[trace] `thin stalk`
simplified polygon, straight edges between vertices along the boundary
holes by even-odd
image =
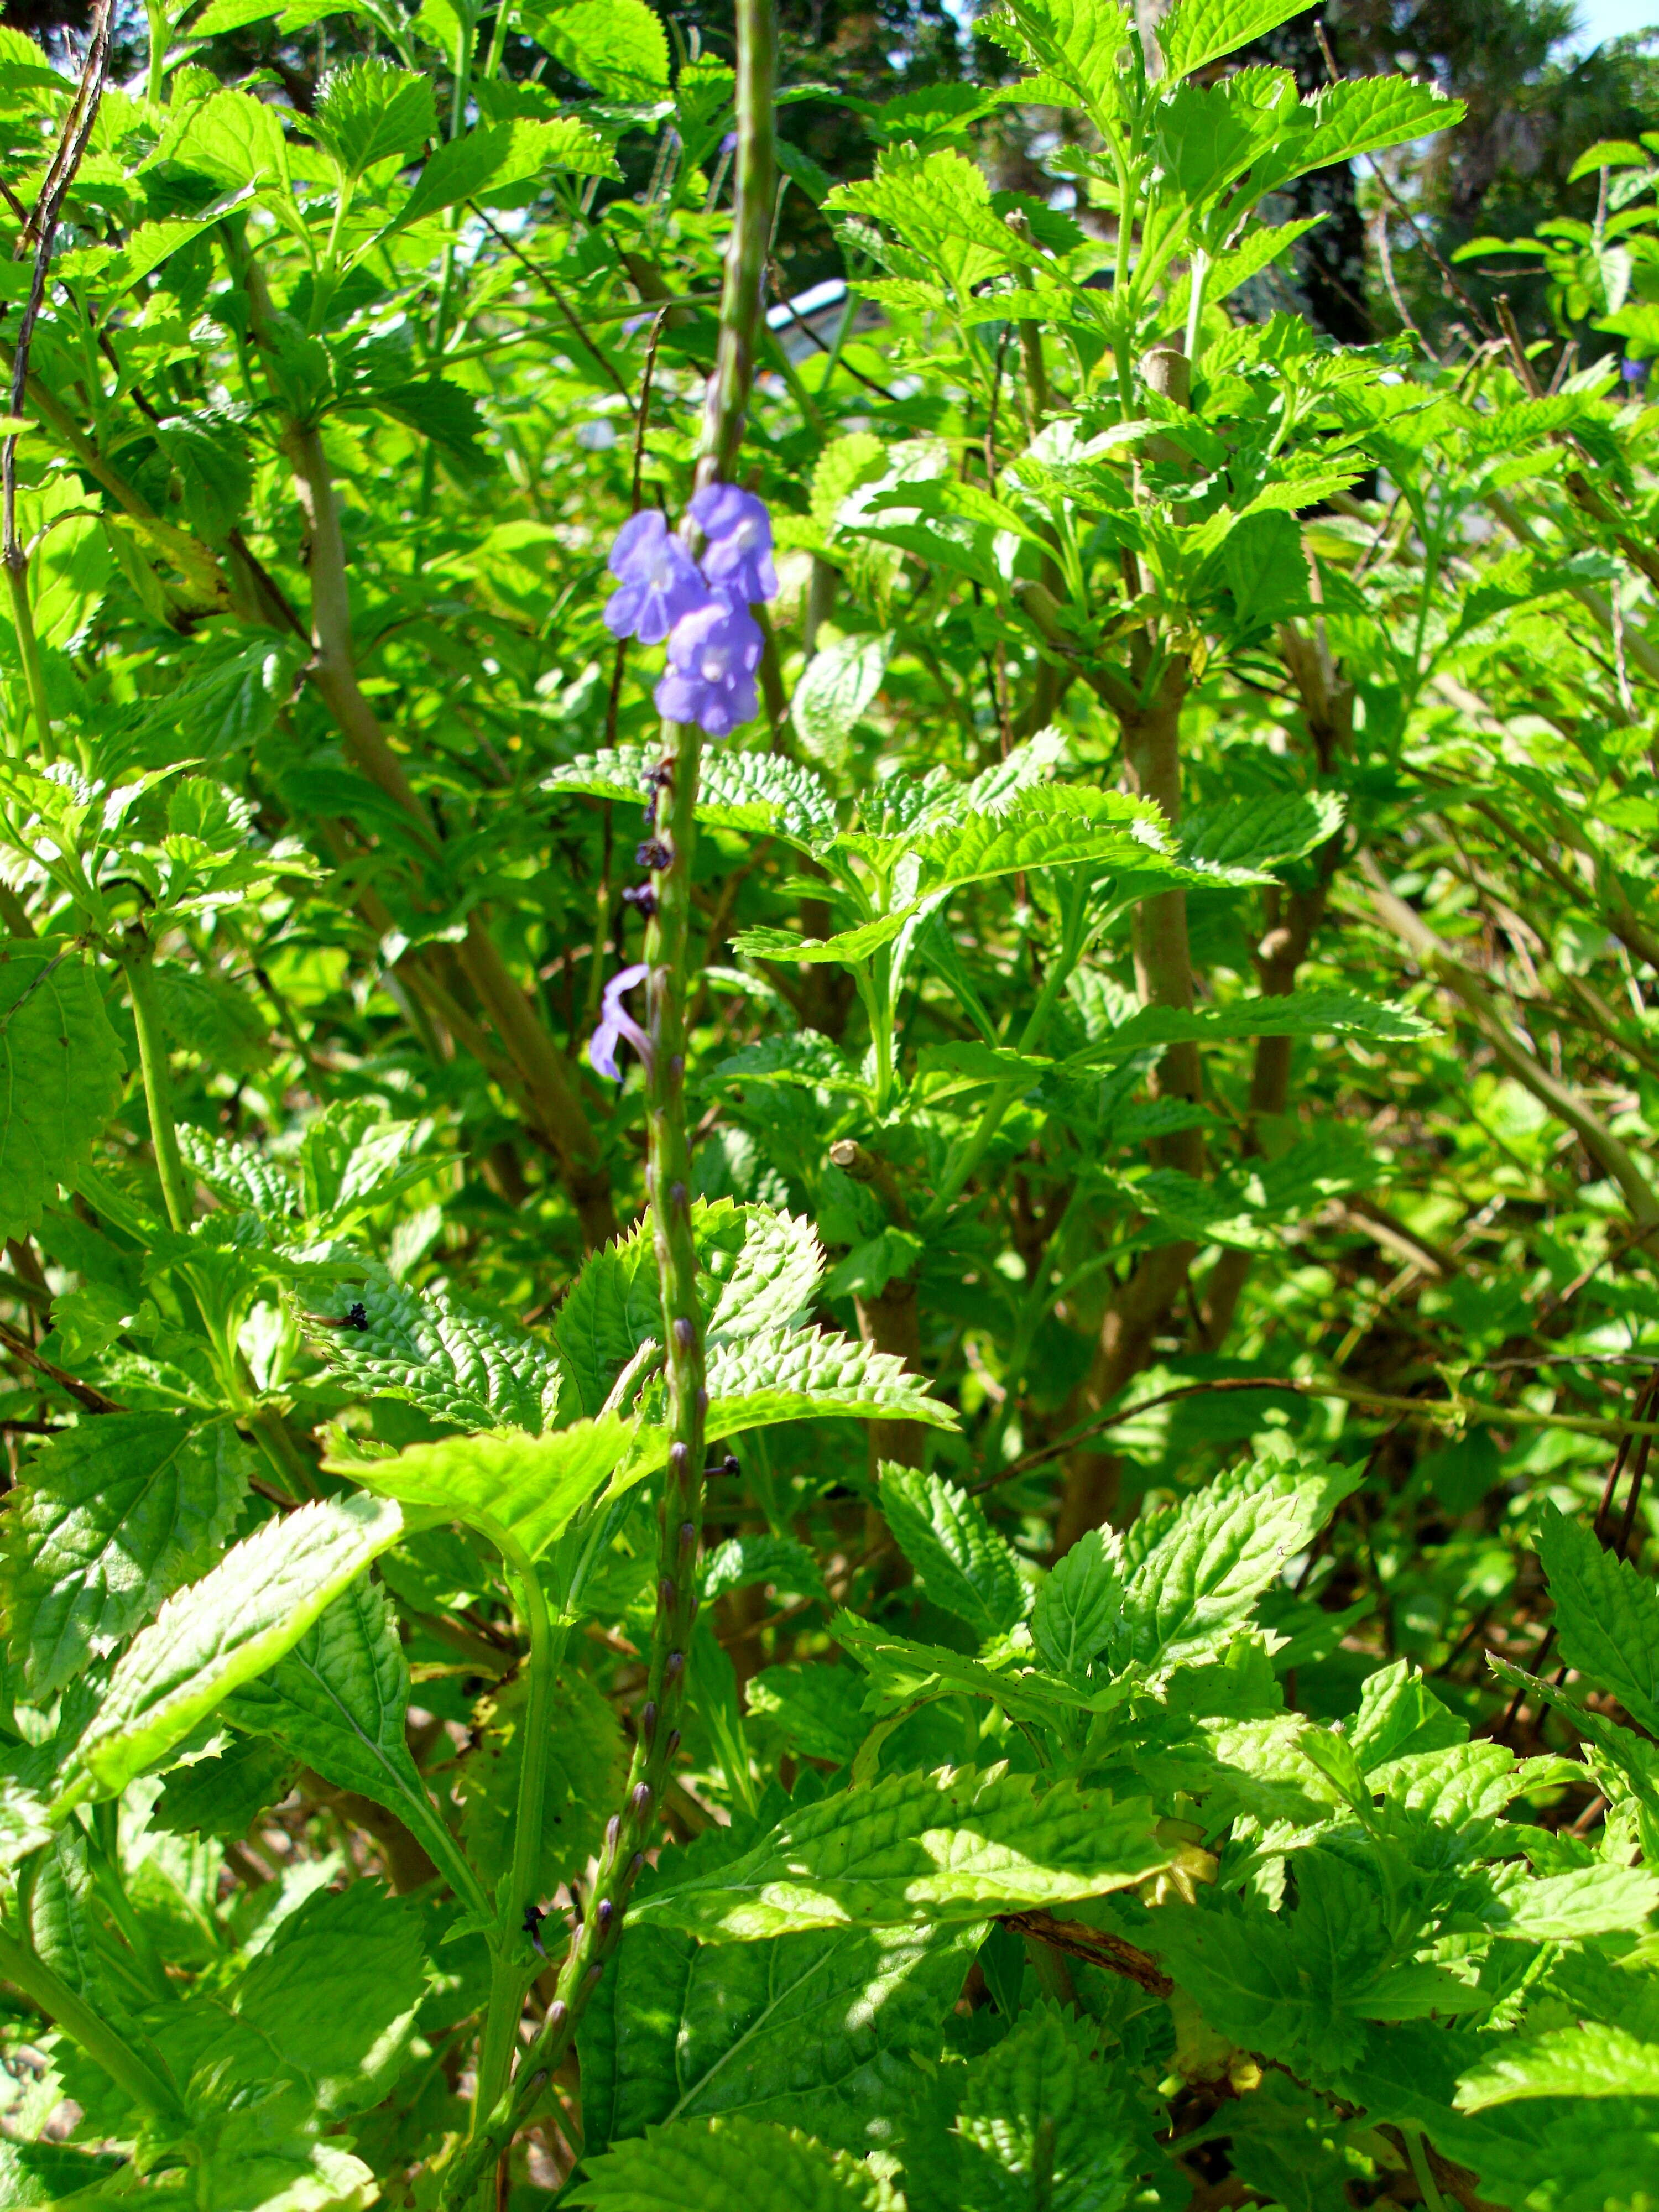
[[[1004,1434],[1016,1406],[1025,1368],[1041,1325],[1049,1311],[1056,1295],[1052,1287],[1055,1266],[1082,1197],[1084,1186],[1079,1182],[1073,1189],[1058,1224],[1048,1237],[1018,1313],[1001,1380],[1005,1396],[994,1412],[980,1455],[986,1467],[994,1468],[1000,1461]]]
[[[68,2033],[120,2088],[137,2104],[181,2130],[189,2123],[177,2090],[158,2055],[137,2048],[108,2023],[11,1930],[0,1927],[0,1976],[11,1983],[52,2021]]]
[[[434,370],[443,356],[447,339],[455,278],[456,255],[455,235],[459,228],[460,210],[451,209],[445,218],[450,236],[445,246],[428,359]],[[453,84],[447,139],[453,141],[461,135],[470,86],[475,24],[464,17],[465,27]],[[424,449],[417,500],[417,514],[423,519],[430,514],[435,485],[435,447],[429,439]]]
[[[1209,257],[1202,248],[1195,247],[1192,254],[1189,277],[1189,296],[1183,350],[1189,362],[1195,362],[1198,356],[1205,285],[1209,266]]]
[[[506,41],[515,10],[513,0],[500,0],[495,17],[490,41],[482,71],[483,77],[488,82],[499,74],[502,63]]]
[[[96,1818],[87,1839],[88,1867],[93,1882],[149,1987],[152,1996],[164,2004],[177,2002],[179,1991],[168,1979],[161,1956],[128,1898],[118,1866],[113,1835],[107,1832],[114,1826]],[[116,1801],[111,1800],[94,1809],[96,1814],[116,1812]]]
[[[697,1604],[707,1403],[703,1338],[690,1220],[691,1160],[684,1091],[692,869],[702,738],[696,726],[667,724],[656,779],[655,836],[665,857],[651,876],[654,906],[645,942],[650,1046],[647,1098],[647,1191],[665,1328],[670,1441],[659,1519],[658,1600],[647,1685],[624,1803],[609,1821],[594,1877],[592,1907],[576,1930],[542,2027],[521,2059],[510,2087],[476,2119],[470,2140],[453,2161],[441,2203],[449,2208],[473,2205],[570,2049],[579,2021],[617,1947],[625,1909],[671,1780]],[[736,215],[726,252],[716,363],[708,389],[696,475],[699,484],[733,479],[748,404],[775,192],[774,112],[776,31],[771,0],[738,0]]]
[[[107,64],[113,0],[103,0],[94,16],[84,66],[38,198],[17,244],[18,252],[35,247],[32,281],[14,346],[9,411],[13,419],[21,416],[29,381],[29,362],[33,331],[46,295],[62,204],[79,168],[99,111]],[[18,536],[16,508],[16,433],[0,441],[0,560],[6,568],[11,602],[39,745],[46,758],[52,757],[52,737],[42,669],[27,598],[27,553]]]
[[[169,28],[165,0],[144,0],[149,36],[149,47],[146,96],[151,104],[162,105],[165,96],[165,64]]]
[[[1413,2174],[1422,2196],[1426,2212],[1447,2212],[1443,2198],[1433,2177],[1427,2157],[1425,2141],[1421,2130],[1413,2126],[1401,2128]]]
[[[172,1100],[167,1047],[155,994],[151,953],[148,948],[130,957],[125,963],[148,1112],[165,1206],[172,1228],[181,1234],[189,1229],[191,1218],[190,1187],[179,1152]]]
[[[942,1223],[950,1207],[978,1167],[1011,1105],[1030,1085],[1026,1077],[1017,1077],[995,1087],[975,1128],[948,1160],[933,1199],[918,1227],[924,1236]],[[1087,884],[1080,880],[1073,887],[1068,903],[1065,938],[1046,975],[1042,991],[1015,1048],[1023,1054],[1034,1053],[1066,980],[1081,957],[1087,940]]]
[[[524,1925],[526,1906],[532,1903],[542,1847],[553,1683],[559,1645],[553,1635],[544,1595],[532,1563],[524,1558],[510,1563],[528,1638],[527,1697],[522,1727],[522,1755],[515,1814],[513,1857],[507,1883],[498,1897],[499,1924],[492,1958],[491,1986],[477,2069],[474,2113],[479,2119],[491,2112],[506,2087],[525,1990],[531,1976],[523,1965],[515,1935]]]
[[[40,753],[46,763],[56,759],[56,750],[41,659],[27,592],[27,554],[19,544],[3,554],[11,609],[24,671],[26,688]]]

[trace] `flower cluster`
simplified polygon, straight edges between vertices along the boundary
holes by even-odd
[[[769,517],[762,500],[732,485],[715,483],[703,488],[692,497],[689,514],[704,541],[700,562],[655,509],[642,511],[623,526],[608,563],[620,586],[607,604],[604,618],[614,636],[635,636],[645,644],[668,642],[668,666],[654,693],[658,708],[672,721],[696,722],[710,736],[720,738],[754,718],[758,709],[756,679],[763,646],[763,634],[749,609],[777,595]]]

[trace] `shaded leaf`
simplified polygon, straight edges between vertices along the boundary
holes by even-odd
[[[394,1504],[356,1495],[314,1502],[270,1522],[231,1549],[207,1577],[176,1593],[117,1663],[105,1701],[81,1744],[81,1759],[100,1792],[112,1793],[165,1754],[231,1692],[270,1666],[295,1644],[339,1593],[404,1532],[404,1516]]]

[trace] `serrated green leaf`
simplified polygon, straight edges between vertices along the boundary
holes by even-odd
[[[1659,2043],[1644,2041],[1616,2026],[1594,2021],[1581,2021],[1538,2037],[1506,2042],[1461,2077],[1456,2095],[1458,2110],[1474,2112],[1527,2098],[1659,2096]]]
[[[250,93],[222,88],[192,104],[176,103],[167,126],[144,165],[148,170],[172,161],[231,191],[251,185],[286,187],[289,174],[287,143],[277,111]]]
[[[673,2120],[734,2114],[806,2127],[832,2146],[859,2150],[911,2090],[916,2079],[910,2053],[928,2060],[937,2053],[940,2025],[957,1996],[981,1930],[973,1923],[963,1927],[831,1930],[753,1944],[700,1943],[690,1936],[631,1925],[583,2023],[580,2038],[584,2121],[591,2149]]]
[[[107,1696],[81,1744],[81,1761],[101,1793],[114,1794],[178,1743],[227,1696],[283,1657],[356,1576],[402,1535],[405,1520],[396,1504],[357,1495],[317,1501],[270,1522],[230,1550],[212,1573],[171,1596],[155,1620],[137,1638],[113,1671]]]
[[[1143,800],[1083,785],[1036,784],[1026,787],[1000,809],[975,813],[951,827],[903,839],[903,850],[915,863],[919,896],[1024,870],[1088,864],[1099,868],[1168,877],[1173,881],[1204,880],[1180,867],[1159,812]]]
[[[776,1723],[799,1756],[831,1761],[836,1765],[849,1765],[869,1731],[869,1719],[863,1711],[864,1684],[850,1669],[817,1663],[766,1668],[750,1680],[744,1690],[749,1711]]]
[[[1267,869],[1301,858],[1333,836],[1344,820],[1345,807],[1340,793],[1322,791],[1304,793],[1271,793],[1243,803],[1220,804],[1185,816],[1182,827],[1182,856],[1237,866]]]
[[[1409,1661],[1403,1657],[1366,1677],[1357,1711],[1346,1733],[1364,1771],[1405,1755],[1445,1749],[1468,1740],[1468,1723],[1453,1713],[1434,1694]]]
[[[854,1093],[867,1093],[871,1087],[843,1052],[827,1037],[814,1030],[794,1036],[764,1038],[719,1062],[705,1080],[706,1084],[785,1085],[806,1089],[825,1088]]]
[[[808,844],[832,837],[836,828],[835,804],[829,792],[810,767],[772,755],[710,750],[701,772],[696,819],[711,827],[784,837]],[[659,762],[659,748],[631,744],[585,755],[552,771],[543,782],[544,790],[583,793],[630,804],[641,804],[646,793],[645,775]]]
[[[1020,2015],[1005,2039],[966,2066],[940,2066],[904,2106],[901,2142],[909,2212],[1024,2212],[1036,2197],[1061,2212],[1116,2212],[1127,2200],[1141,2162],[1121,2083],[1099,2059],[1097,2030],[1044,2002]]]
[[[844,2153],[832,2153],[800,2132],[740,2117],[679,2122],[617,2146],[586,2166],[586,2177],[568,2201],[599,2209],[599,2212],[729,2212],[733,2201],[742,2201],[751,2212],[902,2212],[902,2199],[869,2168]]]
[[[281,1801],[291,1786],[300,1765],[295,1754],[280,1743],[258,1735],[238,1738],[223,1753],[173,1769],[151,1813],[149,1826],[162,1832],[182,1835],[198,1834],[231,1841],[243,1837],[260,1812]]]
[[[702,1564],[702,1580],[704,1603],[728,1591],[762,1584],[775,1586],[795,1595],[815,1595],[823,1589],[823,1570],[811,1549],[793,1536],[767,1532],[733,1535],[706,1555]]]
[[[714,1346],[708,1362],[708,1432],[711,1437],[735,1437],[748,1430],[798,1420],[827,1417],[919,1421],[933,1428],[953,1429],[959,1424],[955,1410],[930,1394],[925,1379],[912,1373],[896,1356],[878,1352],[831,1332],[809,1329],[772,1331],[742,1343]],[[666,1463],[667,1431],[659,1425],[661,1385],[653,1385],[642,1402],[641,1421],[629,1462],[629,1480]]]
[[[1158,25],[1158,37],[1170,78],[1178,80],[1255,41],[1300,12],[1292,0],[1178,0],[1178,3]]]
[[[353,1098],[330,1105],[308,1123],[298,1148],[303,1213],[319,1233],[342,1233],[371,1207],[386,1204],[402,1190],[431,1175],[431,1164],[419,1157],[430,1125],[388,1118],[378,1100]]]
[[[1522,1936],[1540,1941],[1571,1942],[1607,1933],[1646,1933],[1645,1924],[1659,1905],[1659,1877],[1640,1868],[1597,1865],[1531,1881],[1504,1899],[1510,1916],[1505,1928]]]
[[[691,1224],[698,1261],[697,1292],[711,1346],[780,1327],[809,1304],[824,1260],[811,1223],[768,1206],[723,1200],[695,1201]],[[554,1322],[556,1340],[585,1410],[597,1413],[623,1370],[647,1344],[661,1341],[664,1329],[648,1214],[635,1230],[589,1257]]]
[[[896,939],[916,908],[912,907],[858,926],[827,939],[802,937],[787,931],[768,927],[754,927],[734,933],[731,939],[732,951],[747,958],[821,963],[828,961],[855,967],[881,945]]]
[[[1164,1665],[1200,1650],[1249,1620],[1257,1598],[1282,1572],[1360,1480],[1361,1470],[1299,1455],[1294,1446],[1282,1441],[1272,1453],[1224,1471],[1212,1484],[1176,1507],[1138,1522],[1126,1574],[1121,1624],[1109,1655],[1115,1668],[1134,1658],[1147,1665]]]
[[[356,1581],[323,1612],[272,1668],[240,1687],[222,1708],[228,1722],[275,1743],[337,1787],[356,1792],[393,1811],[415,1834],[431,1846],[436,1819],[405,1739],[405,1722],[410,1694],[410,1674],[386,1592],[365,1579]]]
[[[614,100],[647,101],[669,86],[668,43],[659,17],[643,0],[574,0],[574,4],[526,9],[523,19],[526,29],[576,76]]]
[[[409,1905],[388,1896],[376,1881],[356,1881],[340,1891],[317,1890],[281,1925],[272,1941],[227,1990],[196,1997],[157,2026],[156,2044],[180,2080],[210,2075],[219,2099],[234,2087],[263,2090],[285,2075],[308,2086],[319,2112],[332,2118],[362,2112],[379,2100],[407,2055],[414,2011],[427,1986],[420,1919]]]
[[[117,2154],[89,2151],[44,2138],[34,2142],[0,2143],[0,2206],[3,2212],[46,2212],[45,2209],[112,2179],[126,2162]]]
[[[818,757],[837,761],[855,725],[880,691],[893,643],[890,634],[851,636],[823,647],[806,666],[796,685],[789,705],[792,722],[802,744]]]
[[[196,1427],[185,1415],[137,1413],[89,1419],[43,1447],[6,1504],[0,1591],[13,1662],[30,1695],[43,1703],[98,1656],[107,1655],[151,1616],[173,1591],[209,1570],[228,1537],[247,1487],[247,1455],[228,1420]]]
[[[590,1680],[568,1666],[555,1675],[552,1689],[540,1861],[532,1874],[532,1893],[546,1897],[585,1868],[601,1841],[605,1818],[618,1802],[627,1769],[627,1748],[615,1711]],[[495,1892],[511,1868],[523,1754],[528,1681],[520,1674],[476,1711],[474,1744],[460,1768],[459,1784],[463,1809],[463,1835],[469,1857],[486,1887]]]
[[[1355,2063],[1366,2045],[1362,2007],[1387,1975],[1396,1942],[1378,1871],[1316,1846],[1297,1854],[1295,1907],[1277,1913],[1204,1893],[1196,1909],[1161,1916],[1152,1942],[1182,1989],[1199,2002],[1207,2026],[1311,2077],[1317,2086]]]
[[[866,1622],[844,1610],[836,1615],[830,1629],[837,1642],[869,1671],[879,1700],[892,1707],[953,1692],[990,1698],[1015,1718],[1047,1725],[1060,1724],[1078,1711],[1103,1711],[1121,1701],[1122,1691],[1085,1692],[1057,1675],[1031,1667],[988,1664],[945,1647],[918,1642]]]
[[[1119,1804],[1064,1782],[1038,1795],[1030,1777],[948,1767],[931,1775],[899,1776],[792,1811],[775,1831],[737,1860],[702,1879],[657,1890],[635,1910],[635,1923],[685,1929],[711,1940],[753,1941],[809,1929],[976,1920],[991,1911],[1030,1909],[1133,1885],[1168,1860],[1145,1802]]]
[[[915,1569],[924,1593],[934,1602],[968,1623],[983,1638],[1004,1633],[1024,1616],[1027,1595],[1013,1552],[992,1528],[977,1503],[956,1485],[918,1469],[884,1462],[879,1470],[880,1501],[891,1535]]]
[[[289,1176],[261,1150],[210,1134],[188,1124],[179,1124],[178,1133],[181,1154],[195,1177],[219,1198],[238,1210],[252,1211],[270,1224],[285,1223],[298,1212],[298,1195]]]
[[[439,146],[423,167],[419,179],[383,235],[388,235],[465,201],[482,198],[489,204],[491,192],[507,191],[556,167],[613,179],[620,174],[607,141],[574,116],[538,121],[522,119],[483,125]]]
[[[1659,1590],[1630,1563],[1605,1550],[1593,1534],[1547,1503],[1540,1516],[1538,1549],[1555,1606],[1557,1636],[1563,1658],[1598,1685],[1612,1691],[1636,1722],[1653,1734],[1659,1734]]]
[[[438,133],[432,82],[425,75],[399,68],[381,58],[348,62],[325,78],[313,125],[348,174],[357,178],[384,160],[410,158]]]
[[[1385,1041],[1405,1041],[1427,1034],[1433,1025],[1405,1009],[1373,1002],[1345,990],[1320,989],[1190,1009],[1149,1006],[1131,1016],[1104,1041],[1078,1057],[1079,1062],[1125,1057],[1153,1045],[1187,1041],[1203,1042],[1258,1036],[1352,1036]]]
[[[1464,118],[1465,104],[1442,93],[1435,84],[1399,76],[1346,79],[1322,88],[1302,106],[1309,125],[1304,135],[1290,137],[1266,159],[1262,182],[1271,184],[1453,127]]]
[[[1073,1680],[1082,1679],[1093,1658],[1104,1648],[1125,1602],[1122,1578],[1107,1532],[1098,1529],[1088,1532],[1059,1560],[1038,1593],[1030,1623],[1036,1650],[1048,1665]]]
[[[694,1234],[698,1249],[700,1297],[706,1297],[708,1346],[735,1343],[793,1322],[810,1304],[826,1262],[811,1221],[760,1206],[740,1206],[720,1200],[694,1209]]]
[[[1020,249],[990,206],[990,187],[984,173],[957,149],[947,149],[924,155],[906,145],[884,150],[868,181],[838,185],[825,199],[825,212],[848,211],[883,222],[893,231],[916,264],[898,268],[898,275],[943,277],[964,306],[975,286],[1033,256]]]
[[[1134,33],[1133,12],[1120,6],[1091,4],[1091,0],[1006,0],[1010,35],[1004,41],[1039,72],[1039,81],[1009,88],[1023,101],[1048,101],[1085,108],[1101,124],[1115,114],[1120,104],[1119,70],[1126,46]]]
[[[611,1413],[536,1437],[507,1432],[459,1437],[409,1447],[393,1459],[325,1461],[325,1466],[391,1499],[396,1499],[431,1516],[464,1521],[495,1541],[510,1558],[534,1559],[561,1534],[576,1511],[601,1489],[627,1453],[633,1424]]]
[[[354,1285],[339,1293],[349,1309],[361,1305],[366,1327],[351,1325],[330,1331],[325,1344],[331,1368],[364,1396],[398,1398],[418,1406],[438,1419],[469,1429],[516,1428],[538,1436],[555,1413],[562,1390],[562,1371],[554,1348],[503,1315],[466,1304],[445,1288],[419,1294],[376,1269],[354,1298]]]
[[[73,1187],[76,1174],[119,1103],[124,1064],[119,1044],[105,1010],[94,969],[76,945],[61,939],[13,938],[0,940],[0,1239],[22,1236],[40,1224],[43,1207],[62,1182]]]

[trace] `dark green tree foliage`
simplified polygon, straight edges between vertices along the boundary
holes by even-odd
[[[1645,65],[1627,52],[1553,75],[1546,12],[1334,20],[1336,81],[1283,0],[1185,0],[1145,26],[1091,0],[1009,0],[987,16],[742,6],[667,20],[641,0],[164,8],[53,45],[0,30],[0,181],[16,233],[0,292],[16,385],[0,454],[0,1409],[11,1478],[0,1522],[0,2189],[16,2207],[682,2212],[1184,2212],[1190,2206],[1650,2212],[1659,2162],[1659,1268],[1656,424],[1595,345],[1659,351]],[[606,624],[617,531],[659,507],[712,570],[717,484],[765,501],[777,556],[750,714],[717,736],[657,713],[665,650]],[[1546,225],[1532,320],[1364,343],[1389,289],[1427,326],[1421,247],[1360,266],[1378,161],[1441,244],[1586,191],[1589,237]],[[850,283],[811,335],[764,319],[775,269]],[[1535,161],[1498,122],[1513,82],[1547,121]]]

